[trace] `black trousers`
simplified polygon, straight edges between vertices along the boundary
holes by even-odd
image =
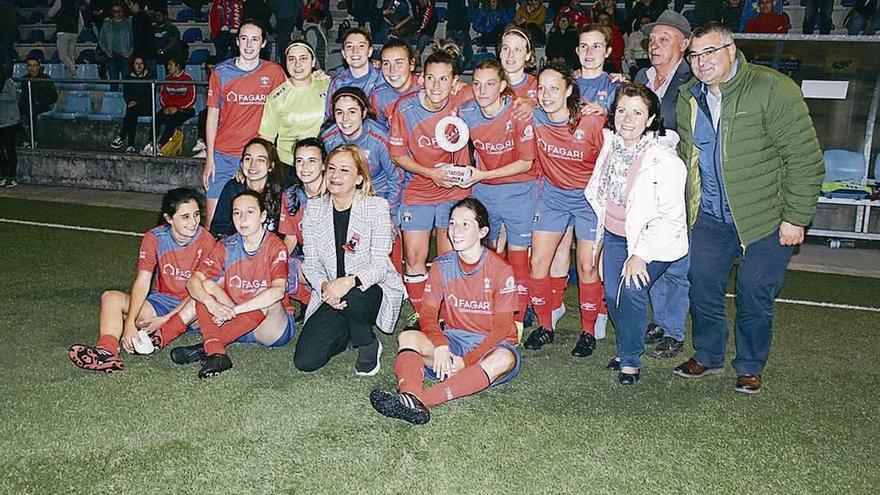
[[[158,146],[162,146],[171,139],[175,131],[187,121],[195,115],[195,109],[180,109],[173,114],[168,115],[161,111],[157,113],[157,132],[159,135],[158,142]]]
[[[309,317],[302,329],[294,354],[294,366],[300,371],[314,371],[324,366],[334,356],[346,350],[350,341],[352,348],[370,344],[376,339],[372,328],[380,308],[383,292],[377,284],[364,291],[354,288],[342,299],[348,303],[345,309],[337,310],[324,303]]]
[[[141,116],[151,116],[151,109],[147,106],[138,104],[132,107],[128,107],[124,116],[120,133],[120,136],[127,141],[128,146],[134,146],[137,127],[137,119]]]
[[[10,126],[0,127],[0,176],[7,178],[15,178],[17,170],[17,165],[16,142],[19,128],[19,124],[15,124]]]

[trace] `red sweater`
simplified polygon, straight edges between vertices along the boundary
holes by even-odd
[[[213,0],[210,6],[209,15],[209,22],[211,37],[215,40],[225,25],[229,31],[238,31],[243,20],[243,0]]]
[[[160,98],[162,108],[174,107],[180,109],[193,109],[196,98],[195,86],[190,84],[163,84],[160,91]],[[186,81],[193,82],[192,76],[182,71],[177,77],[169,73],[166,77],[165,81]]]
[[[783,15],[774,13],[760,14],[748,21],[743,32],[752,33],[787,34],[789,29],[788,25],[789,21],[787,17]]]

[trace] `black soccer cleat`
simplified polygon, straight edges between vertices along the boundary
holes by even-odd
[[[575,346],[571,351],[571,355],[575,357],[588,357],[596,350],[596,341],[595,337],[584,332],[579,338]]]
[[[170,355],[172,361],[176,364],[183,365],[198,362],[204,362],[206,358],[204,351],[203,344],[199,343],[194,345],[177,347],[171,350]]]
[[[198,377],[204,379],[210,378],[219,375],[219,374],[232,368],[233,364],[230,358],[224,354],[214,354],[216,355],[211,355],[206,358],[201,369],[198,373]]]
[[[546,329],[545,327],[539,326],[530,333],[523,346],[527,349],[536,350],[540,349],[545,345],[552,343],[555,338],[555,333]]]
[[[370,397],[371,403],[375,410],[386,417],[403,420],[413,424],[426,424],[430,419],[430,413],[426,406],[416,397],[407,393],[394,393],[376,389],[371,392]]]

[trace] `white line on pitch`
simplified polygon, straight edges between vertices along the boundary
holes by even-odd
[[[0,223],[6,223],[71,230],[111,234],[124,235],[138,237],[143,237],[142,233],[109,229],[102,229],[98,228],[39,222],[0,218]],[[776,302],[781,303],[817,307],[873,312],[880,313],[880,308],[843,304],[778,298]],[[729,298],[735,298],[735,294],[725,294]]]
[[[143,237],[142,233],[109,229],[105,229],[89,227],[67,225],[51,223],[37,222],[0,218],[0,222],[5,223],[52,228],[101,233]]]

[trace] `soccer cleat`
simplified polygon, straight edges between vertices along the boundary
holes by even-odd
[[[552,343],[555,338],[555,333],[546,329],[545,327],[541,326],[532,331],[524,343],[524,347],[527,349],[536,350],[540,349],[545,345]]]
[[[559,307],[552,310],[551,317],[551,327],[554,331],[557,327],[558,321],[564,316],[566,312],[566,308],[564,303],[559,306]]]
[[[401,419],[413,424],[426,424],[430,419],[430,413],[426,406],[416,397],[407,393],[394,393],[376,389],[371,392],[370,397],[371,404],[377,412],[387,417],[397,419]]]
[[[381,342],[376,338],[373,343],[358,348],[358,356],[355,365],[356,376],[374,376],[380,371],[380,359],[383,348]]]
[[[177,347],[171,350],[170,355],[172,362],[182,365],[205,361],[206,357],[204,352],[203,343],[193,345]]]
[[[199,378],[205,379],[213,377],[232,368],[233,364],[230,358],[224,354],[216,354],[207,357],[204,361],[202,368],[198,373]]]
[[[123,138],[121,136],[117,136],[116,138],[111,141],[110,146],[112,149],[116,150],[122,148],[124,144]]]
[[[596,350],[596,338],[590,334],[582,333],[579,338],[575,346],[571,351],[571,355],[575,357],[588,357]]]
[[[123,370],[123,361],[108,351],[100,347],[94,348],[84,345],[72,345],[68,351],[68,355],[73,364],[85,370],[98,371],[109,373],[119,372]]]
[[[420,326],[419,317],[418,313],[413,313],[407,320],[403,331],[415,330],[413,331],[420,331]]]
[[[607,363],[606,368],[607,370],[616,371],[620,371],[621,367],[620,359],[616,357],[614,358],[613,358]]]

